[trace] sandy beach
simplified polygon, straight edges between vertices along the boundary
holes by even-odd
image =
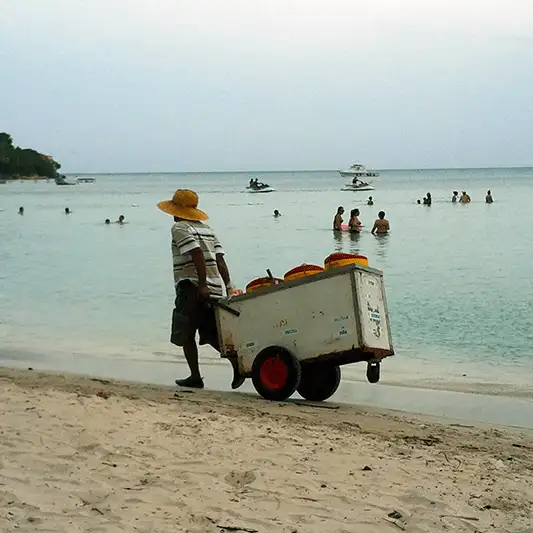
[[[444,423],[395,412],[327,403],[320,407],[304,402],[270,403],[251,395],[234,393],[194,392],[93,378],[0,368],[0,531],[63,532],[141,532],[145,533],[214,532],[369,532],[530,532],[533,519],[533,440],[530,431]]]

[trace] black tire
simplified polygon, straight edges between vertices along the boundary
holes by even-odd
[[[302,367],[302,376],[297,391],[305,399],[311,401],[323,401],[331,397],[338,389],[341,379],[341,371],[338,365],[323,363],[310,363]]]
[[[379,382],[380,376],[380,365],[379,361],[374,363],[368,363],[366,375],[369,383],[375,383]]]
[[[299,362],[289,351],[284,348],[275,346],[271,346],[263,350],[256,356],[252,366],[252,382],[257,392],[265,399],[275,401],[283,401],[289,398],[296,390],[300,383],[301,375],[301,367]]]

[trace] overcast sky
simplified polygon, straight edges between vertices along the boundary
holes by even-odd
[[[533,0],[239,0],[0,0],[0,131],[9,131],[18,145],[32,147],[56,157],[67,172],[335,169],[357,161],[374,168],[412,168],[533,165]]]

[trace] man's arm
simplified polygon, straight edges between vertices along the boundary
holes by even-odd
[[[377,226],[376,222],[375,222],[371,231],[372,235],[373,233],[374,235],[377,228]]]
[[[229,270],[225,261],[224,254],[222,253],[216,253],[216,261],[218,270],[226,287],[228,287],[231,283],[230,277]]]

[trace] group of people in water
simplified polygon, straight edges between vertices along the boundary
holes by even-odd
[[[456,203],[467,204],[471,202],[471,198],[466,191],[462,191],[461,196],[459,196],[459,191],[453,191],[451,199],[451,203]],[[428,192],[422,200],[418,199],[417,204],[432,206],[432,198],[431,193]],[[491,190],[488,190],[485,197],[485,202],[490,204],[494,202]]]
[[[120,215],[118,219],[113,223],[116,223],[122,225],[125,223],[125,219],[124,215]],[[107,225],[111,223],[110,219],[106,218],[108,219],[105,219],[105,224]]]
[[[124,215],[120,215],[116,221],[113,223],[121,224],[121,225],[125,223],[125,219]],[[23,216],[25,212],[24,206],[20,206],[18,212],[19,215]],[[72,212],[69,207],[65,207],[64,211],[66,215],[68,215],[72,213]],[[107,225],[112,223],[109,218],[106,218],[104,223]]]
[[[383,211],[379,211],[378,216],[370,232],[374,235],[387,235],[390,229],[390,223],[385,217],[386,213]],[[356,234],[362,232],[362,224],[359,218],[360,214],[359,209],[351,209],[348,225],[348,232]],[[333,232],[340,232],[344,231],[343,222],[343,215],[345,211],[343,206],[339,206],[336,214],[333,220]],[[372,197],[370,197],[366,205],[373,205]]]

